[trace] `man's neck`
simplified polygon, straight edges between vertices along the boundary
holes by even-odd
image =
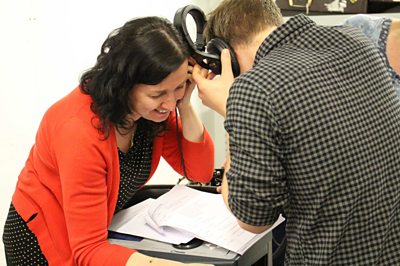
[[[270,27],[262,31],[255,35],[251,41],[251,42],[234,46],[233,48],[237,57],[238,63],[239,61],[240,69],[241,73],[245,72],[252,68],[253,66],[256,55],[259,48],[264,41],[276,28],[277,27]]]

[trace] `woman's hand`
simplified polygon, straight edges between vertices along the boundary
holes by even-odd
[[[187,263],[189,264],[169,260],[157,258],[145,255],[138,252],[134,252],[130,257],[126,264],[126,266],[182,266],[186,265],[197,266],[214,266],[211,264],[191,263]]]
[[[194,108],[190,102],[191,95],[195,87],[195,83],[192,78],[192,73],[193,69],[194,59],[190,58],[189,61],[188,72],[188,76],[186,84],[185,93],[182,99],[177,102],[177,106],[179,110],[179,115],[182,125],[182,130],[184,138],[189,141],[198,143],[203,141],[204,132],[204,128],[202,122],[196,112]]]
[[[190,103],[191,96],[196,84],[192,77],[193,67],[196,63],[194,59],[193,58],[189,58],[188,63],[189,64],[188,68],[187,83],[186,81],[185,93],[182,99],[178,101],[177,106],[179,107],[187,105],[191,104]]]

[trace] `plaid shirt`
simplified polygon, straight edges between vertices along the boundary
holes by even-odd
[[[231,159],[231,167],[227,174],[229,187],[229,204],[232,211],[239,220],[252,225],[272,224],[282,212],[287,219],[286,232],[288,241],[285,261],[287,265],[400,265],[400,104],[381,56],[370,40],[354,28],[341,26],[331,27],[318,26],[304,15],[297,15],[289,20],[266,38],[257,53],[253,68],[236,79],[229,94],[225,127],[229,135]]]

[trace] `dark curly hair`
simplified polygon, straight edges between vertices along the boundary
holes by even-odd
[[[151,16],[138,18],[128,21],[121,27],[113,30],[103,44],[95,65],[82,74],[80,81],[80,86],[83,93],[90,95],[92,99],[91,109],[98,117],[100,122],[94,126],[107,138],[109,134],[110,126],[113,125],[126,130],[132,129],[134,125],[127,120],[126,116],[132,112],[133,108],[129,95],[136,84],[143,84],[154,85],[159,83],[178,68],[189,55],[186,44],[172,24],[166,18]],[[166,130],[166,121],[158,123],[141,118],[139,122],[146,135],[153,138]]]

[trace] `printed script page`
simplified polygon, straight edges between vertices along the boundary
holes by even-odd
[[[153,226],[149,225],[146,221],[147,220],[148,212],[147,211],[152,203],[157,200],[150,198],[129,208],[122,210],[116,214],[115,214],[109,227],[110,231],[137,236],[173,244],[179,244],[188,242],[194,238],[193,234],[188,234],[188,233],[179,231],[174,228],[168,228],[170,227],[163,228],[162,232],[155,230]]]
[[[156,201],[152,202],[148,210],[148,215],[147,220],[150,219],[149,223],[153,223],[162,232],[163,228],[173,227],[180,231],[192,233],[195,237],[238,253],[242,254],[255,242],[269,232],[285,219],[283,217],[279,217],[278,221],[268,230],[260,234],[253,234],[241,228],[238,224],[236,219],[226,207],[221,194],[217,194],[209,193],[190,188],[184,185],[177,185],[168,192],[158,198]]]

